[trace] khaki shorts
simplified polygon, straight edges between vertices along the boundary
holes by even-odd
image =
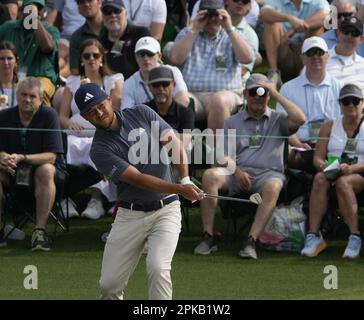
[[[278,68],[281,72],[282,78],[286,80],[292,79],[298,76],[303,67],[301,56],[301,52],[302,42],[295,42],[288,45],[280,44],[278,51]]]
[[[207,107],[212,97],[215,93],[226,93],[229,97],[230,104],[229,108],[231,113],[233,113],[237,110],[240,105],[244,103],[243,93],[244,89],[237,90],[228,91],[212,92],[189,92],[189,97],[193,99],[194,103],[194,107],[195,117],[196,120],[202,120],[207,119]]]
[[[286,178],[284,174],[279,172],[267,169],[266,170],[262,170],[251,168],[242,168],[242,170],[248,172],[253,178],[251,182],[252,186],[248,191],[253,193],[257,192],[261,192],[263,185],[270,180],[274,179],[280,182],[283,188],[286,182]],[[235,177],[236,176],[232,175],[227,176],[228,194],[230,197],[243,191],[236,183]]]

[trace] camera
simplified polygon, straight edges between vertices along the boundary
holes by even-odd
[[[16,169],[15,185],[18,186],[28,187],[32,186],[33,178],[33,174],[32,165],[22,162],[18,165],[17,171]]]
[[[206,16],[209,17],[215,17],[219,16],[219,13],[217,9],[207,9],[207,11]]]

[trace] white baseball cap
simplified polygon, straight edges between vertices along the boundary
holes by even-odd
[[[150,52],[155,53],[161,52],[161,48],[159,42],[155,39],[153,37],[145,36],[147,37],[143,37],[138,40],[135,47],[135,53],[139,52],[137,51],[145,50]]]
[[[306,53],[306,52],[312,48],[318,48],[326,52],[328,51],[328,48],[326,43],[325,40],[320,37],[314,36],[313,37],[307,38],[303,43],[301,51],[302,54]]]

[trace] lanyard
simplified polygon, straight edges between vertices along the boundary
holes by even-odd
[[[144,82],[140,82],[140,83],[142,86],[147,96],[148,100],[149,101],[153,99],[153,98],[147,89],[145,84]]]
[[[352,137],[351,138],[351,139],[355,139],[360,130],[360,128],[364,120],[364,116],[362,116],[360,121],[357,127],[354,132]]]
[[[141,79],[140,83],[148,99],[148,101],[152,100],[153,98],[150,93],[146,86],[146,85],[143,81],[143,77],[140,71],[140,75]]]
[[[131,0],[129,1],[130,11],[130,15],[131,21],[134,21],[136,17],[144,2],[144,0],[141,0],[139,3],[138,7],[136,8],[134,12],[133,11],[132,6],[132,2],[136,3],[134,2],[136,1],[131,1]]]
[[[25,59],[28,55],[28,52],[30,49],[32,47],[35,36],[34,32],[31,33],[30,38],[28,34],[27,37],[29,39],[26,39],[25,34],[24,28],[22,28],[21,35],[22,40],[22,44],[28,43],[27,47],[25,49],[23,44],[23,59],[22,64],[25,64]]]

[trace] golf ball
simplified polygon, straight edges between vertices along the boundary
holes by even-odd
[[[262,96],[265,94],[265,89],[261,87],[259,87],[256,91],[257,95]]]

